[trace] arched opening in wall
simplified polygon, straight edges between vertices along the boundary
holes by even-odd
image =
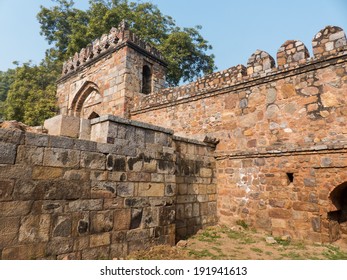
[[[102,100],[102,95],[101,97],[100,91],[97,85],[93,82],[87,81],[82,86],[75,95],[72,101],[70,108],[70,115],[83,118],[88,119],[90,115],[98,109]]]
[[[89,120],[94,119],[100,117],[98,113],[97,115],[97,113],[93,111],[89,116],[88,118]]]
[[[147,94],[151,93],[152,81],[152,73],[150,68],[148,65],[144,65],[142,71],[142,88],[141,92],[145,94]]]
[[[328,212],[329,225],[329,229],[330,241],[334,241],[338,240],[342,236],[347,236],[347,181],[338,186],[331,192],[329,197],[333,205],[335,206],[336,210]]]

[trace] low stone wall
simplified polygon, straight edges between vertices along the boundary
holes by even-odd
[[[118,118],[112,119],[106,117],[93,120],[92,130],[107,123],[110,131],[105,143],[82,140],[65,137],[28,133],[20,131],[0,130],[0,259],[98,259],[121,258],[133,251],[145,249],[158,244],[174,244],[176,237],[176,208],[177,192],[175,171],[182,169],[176,155],[176,144],[171,131]],[[204,153],[206,166],[212,161],[211,157],[203,143],[189,143],[190,149]],[[199,225],[209,224],[216,220],[204,218],[217,215],[214,207],[212,212],[200,211],[201,221]],[[198,176],[207,177],[202,165]],[[183,142],[188,140],[181,139],[177,142],[181,147]],[[184,152],[179,152],[179,158],[184,157]],[[203,210],[205,205],[198,208]]]

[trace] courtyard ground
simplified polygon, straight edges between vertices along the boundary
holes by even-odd
[[[140,259],[171,260],[178,259],[217,260],[229,259],[240,260],[317,260],[347,260],[347,241],[341,240],[332,244],[315,244],[303,241],[293,241],[286,237],[278,238],[274,238],[268,235],[247,228],[247,226],[238,226],[231,229],[224,226],[215,226],[199,231],[197,234],[173,247],[167,246],[157,246],[145,251],[135,253],[129,256],[128,259]]]

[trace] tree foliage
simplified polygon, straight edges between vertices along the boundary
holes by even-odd
[[[5,119],[5,101],[7,97],[10,86],[13,83],[15,70],[11,69],[7,69],[9,70],[5,71],[6,72],[0,71],[0,119],[1,121],[4,117]]]
[[[9,70],[5,71],[6,72],[0,71],[0,101],[5,101],[10,87],[14,79],[14,76],[15,70],[11,69],[7,69]]]
[[[199,32],[201,27],[187,28],[179,28],[170,16],[163,15],[157,6],[149,2],[134,2],[126,0],[89,0],[90,7],[85,11],[74,8],[74,0],[52,0],[56,4],[49,8],[42,6],[37,16],[41,29],[41,33],[52,47],[47,50],[45,59],[38,65],[32,65],[30,62],[18,65],[16,69],[5,72],[0,72],[0,118],[15,119],[30,125],[37,125],[42,124],[44,120],[56,114],[56,81],[60,74],[63,61],[74,54],[94,40],[109,32],[112,27],[117,27],[123,19],[127,21],[132,31],[146,41],[157,47],[162,53],[168,65],[167,83],[172,86],[177,85],[182,81],[191,81],[204,74],[212,72],[214,68],[214,56],[207,52],[212,48]]]
[[[44,61],[38,66],[34,66],[29,63],[25,63],[15,69],[14,80],[10,87],[5,104],[5,116],[7,120],[14,119],[23,122],[29,125],[37,125],[42,124],[44,120],[55,115],[57,111],[55,98],[56,90],[55,82],[57,75],[57,70],[54,64],[52,64],[48,61]]]
[[[183,28],[177,27],[174,20],[169,16],[163,15],[157,6],[149,2],[130,2],[126,0],[90,0],[90,6],[88,10],[82,11],[74,8],[74,2],[65,0],[55,0],[58,5],[48,8],[42,7],[38,15],[38,19],[41,25],[41,34],[44,35],[50,44],[54,44],[54,48],[57,52],[57,57],[61,60],[73,55],[93,40],[102,36],[102,34],[107,34],[112,27],[117,27],[121,20],[125,19],[129,23],[131,30],[143,39],[157,47],[162,53],[168,64],[167,82],[172,86],[176,85],[181,81],[191,81],[202,75],[212,72],[214,68],[214,56],[206,53],[212,48],[199,32],[200,26],[192,28]]]

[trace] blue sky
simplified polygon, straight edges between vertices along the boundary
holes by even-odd
[[[234,1],[230,0],[152,0],[164,14],[172,16],[176,21],[177,25],[184,27],[191,27],[197,25],[203,25],[201,32],[213,47],[212,52],[215,56],[217,70],[222,70],[238,64],[246,64],[248,59],[256,49],[264,50],[274,57],[281,44],[290,39],[302,40],[312,55],[311,41],[315,34],[327,25],[338,25],[347,31],[347,0],[292,0],[288,1],[272,0],[259,1],[251,0]],[[35,63],[39,63],[48,47],[47,43],[39,33],[40,29],[36,16],[42,4],[47,7],[53,5],[51,0],[0,0],[0,72],[14,67],[12,61],[26,62],[31,59]],[[85,10],[88,6],[88,0],[75,0],[76,7]]]

